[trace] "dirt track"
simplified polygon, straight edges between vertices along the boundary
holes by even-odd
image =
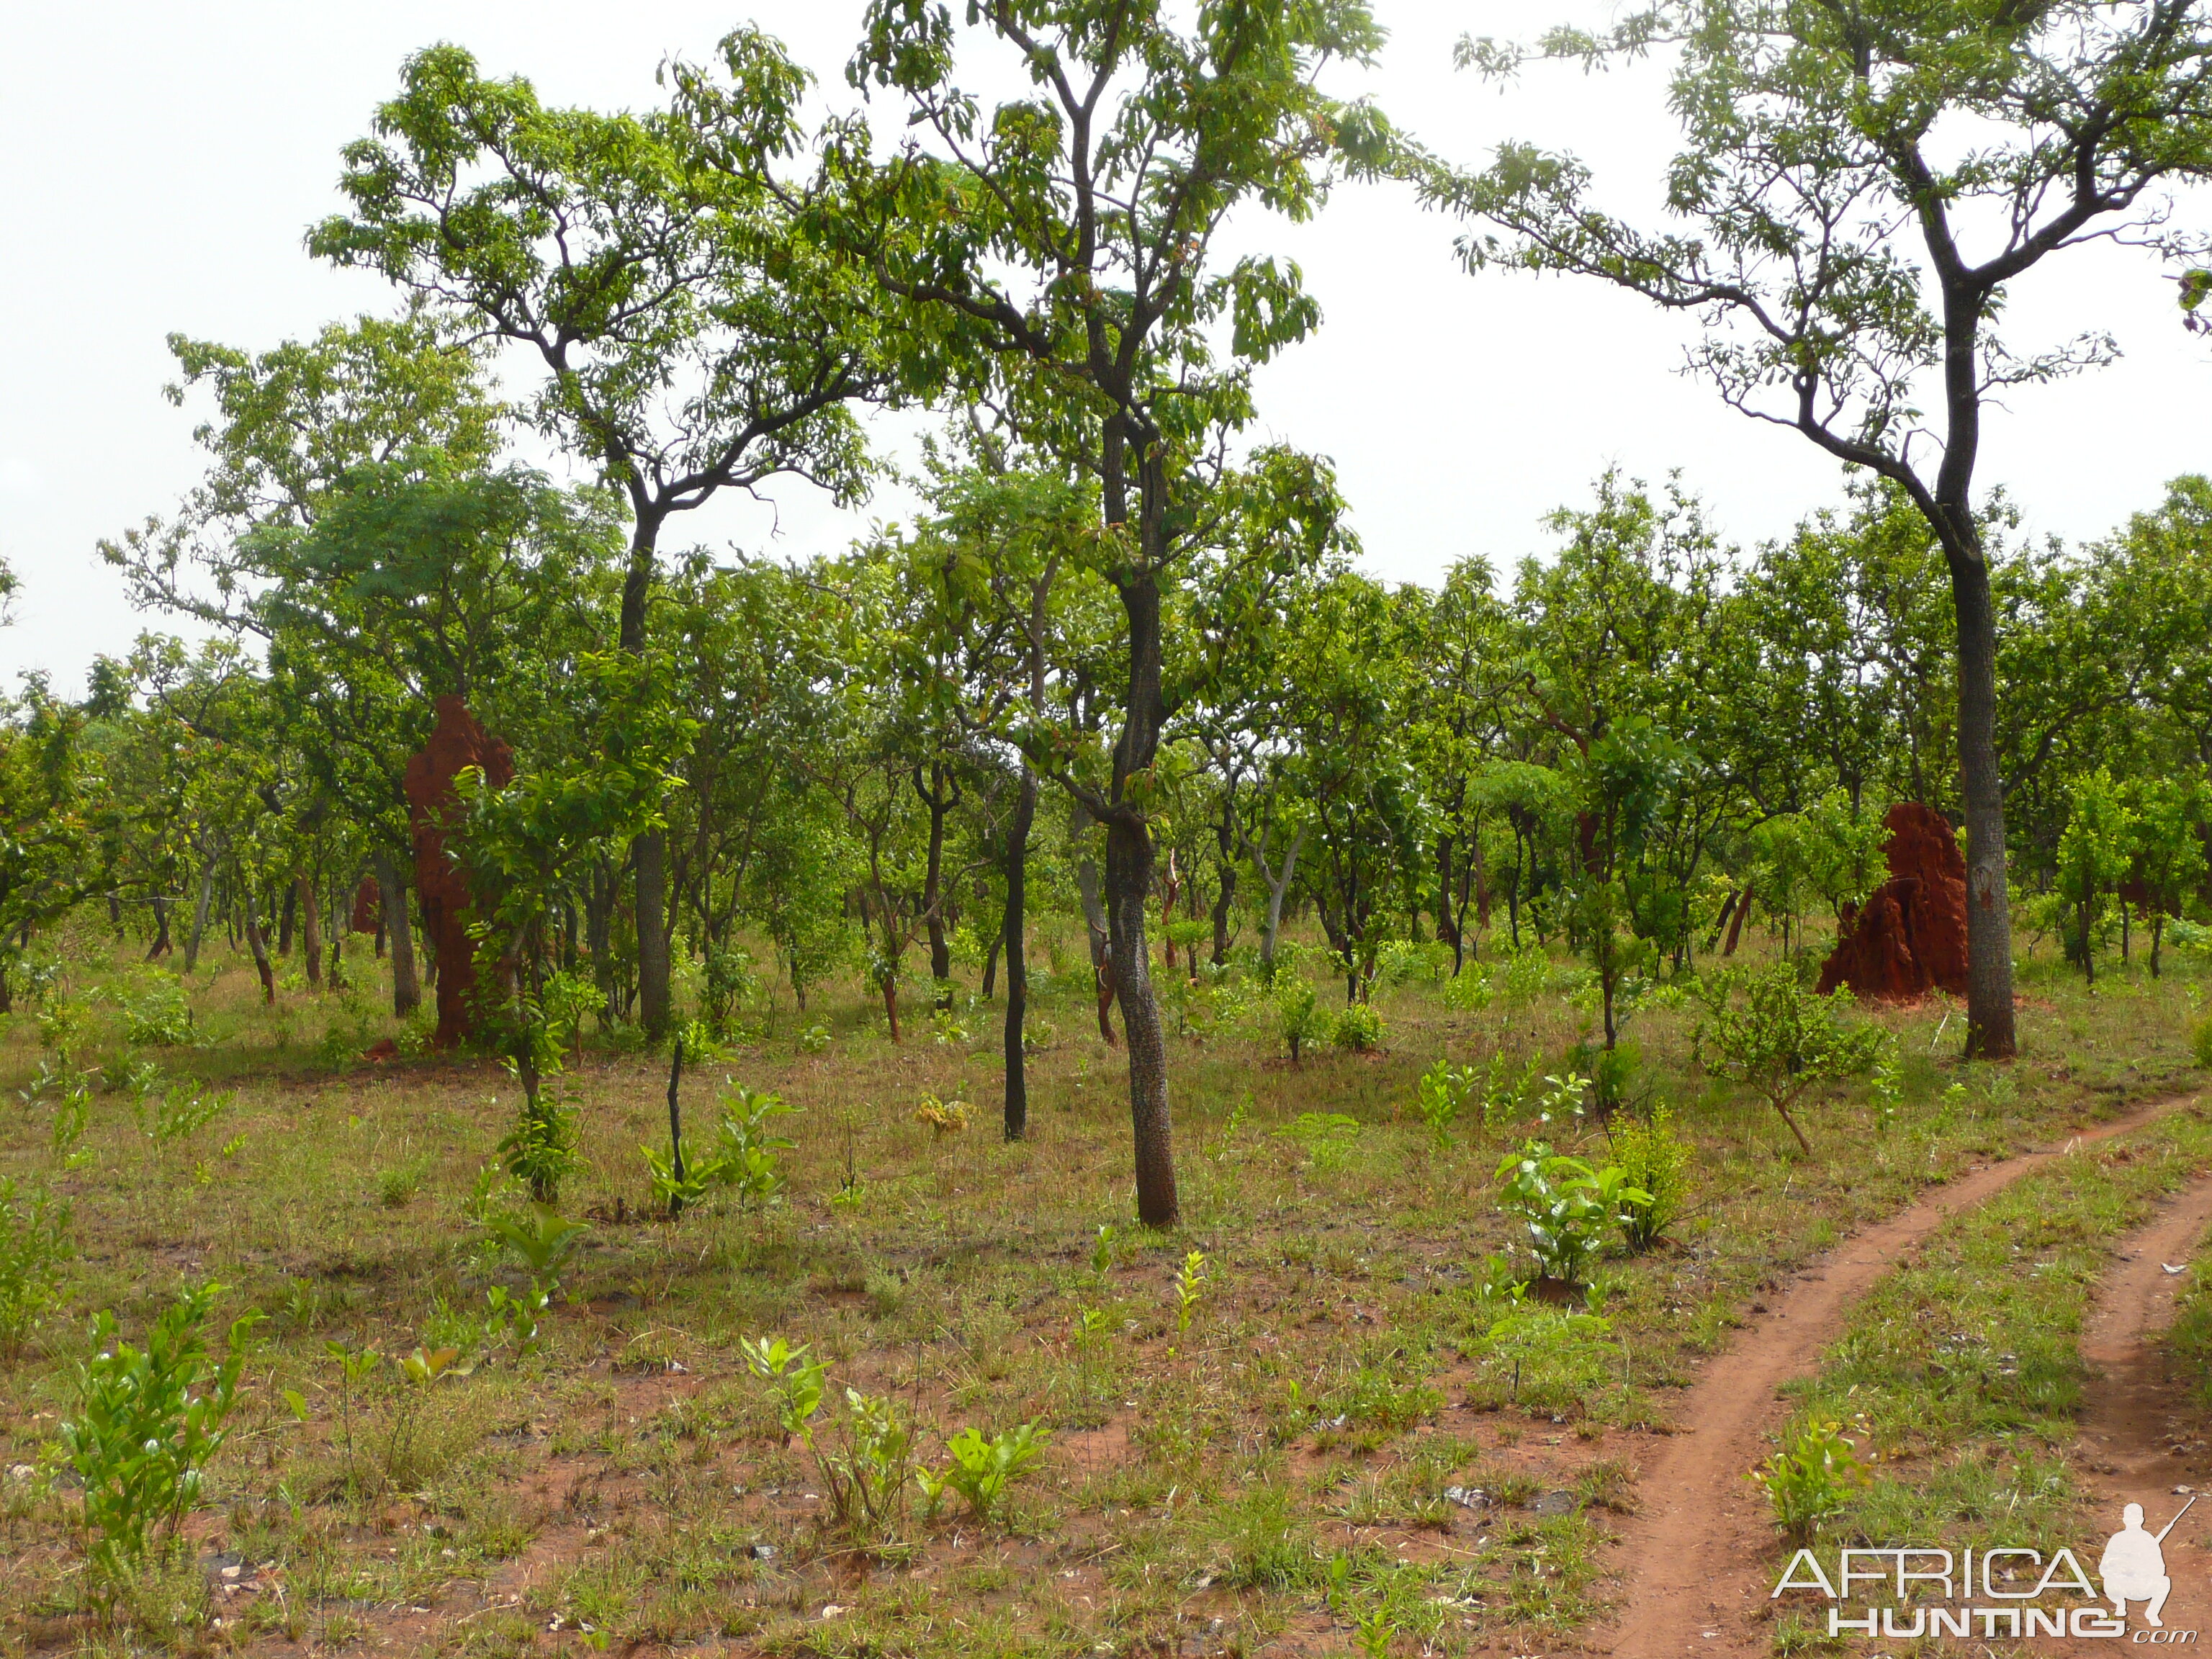
[[[2147,1530],[2160,1531],[2188,1500],[2176,1487],[2204,1492],[2212,1462],[2202,1434],[2204,1413],[2189,1399],[2185,1385],[2171,1374],[2165,1349],[2154,1340],[2172,1322],[2177,1293],[2187,1279],[2166,1270],[2189,1262],[2212,1220],[2212,1179],[2199,1181],[2162,1206],[2156,1218],[2129,1239],[2118,1263],[2100,1286],[2082,1338],[2081,1352],[2097,1376],[2087,1392],[2077,1445],[2077,1464],[2114,1529],[2128,1501],[2143,1504]],[[2203,1545],[2212,1535],[2211,1492],[2166,1540],[2163,1555],[2174,1588],[2162,1614],[2166,1626],[2177,1630],[2212,1630],[2212,1559]]]
[[[1785,1288],[1766,1297],[1771,1312],[1711,1364],[1674,1413],[1677,1431],[1641,1474],[1644,1509],[1623,1528],[1625,1629],[1594,1633],[1592,1647],[1630,1659],[1679,1659],[1679,1655],[1763,1656],[1770,1650],[1764,1623],[1756,1617],[1770,1587],[1764,1576],[1775,1537],[1764,1496],[1747,1476],[1787,1415],[1776,1396],[1780,1386],[1814,1370],[1821,1349],[1841,1335],[1848,1308],[1947,1218],[1987,1199],[2019,1177],[2075,1148],[2138,1129],[2196,1097],[2166,1097],[2069,1138],[2063,1145],[1975,1170],[1946,1184],[1891,1219],[1852,1237]],[[2129,1244],[2139,1251],[2100,1301],[2099,1322],[2110,1316],[2113,1358],[2098,1358],[2099,1325],[2092,1325],[2084,1349],[2106,1368],[2138,1363],[2159,1292],[2170,1318],[2172,1280],[2151,1260],[2167,1229],[2193,1224],[2190,1244],[2212,1217],[2212,1182],[2206,1182]],[[2135,1412],[2112,1430],[2116,1467],[2123,1437],[2163,1424],[2162,1407]],[[2131,1291],[2142,1261],[2165,1283]],[[2199,1591],[2212,1613],[2212,1593]],[[2178,1481],[2164,1476],[2163,1492]]]

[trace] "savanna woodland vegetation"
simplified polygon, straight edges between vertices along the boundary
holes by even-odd
[[[341,160],[343,210],[309,231],[311,256],[389,278],[392,308],[256,349],[174,336],[173,398],[207,455],[199,485],[100,548],[157,628],[97,663],[81,701],[27,681],[0,727],[0,1649],[15,1651],[718,1651],[783,1654],[1516,1653],[1601,1622],[1647,1431],[1793,1266],[1955,1171],[2198,1084],[2212,1057],[2212,478],[2186,476],[2094,542],[2036,537],[1980,465],[1980,416],[1997,398],[2067,421],[2066,379],[2112,355],[2093,314],[2055,351],[2008,337],[2006,302],[2100,240],[2148,245],[2182,276],[2171,349],[2197,352],[2207,284],[2185,188],[2212,173],[2212,8],[2196,0],[1675,0],[1594,34],[1464,46],[1469,82],[1660,55],[1680,124],[1662,212],[1617,219],[1573,157],[1510,144],[1486,163],[1440,155],[1330,84],[1383,39],[1365,0],[873,0],[841,87],[819,87],[759,28],[661,70],[662,102],[629,114],[556,107],[449,44],[419,52]],[[1810,441],[1839,463],[1838,495],[1755,548],[1719,538],[1690,479],[1598,475],[1509,568],[1466,558],[1432,586],[1372,578],[1328,458],[1260,441],[1253,371],[1322,325],[1294,264],[1241,248],[1372,179],[1457,227],[1468,331],[1524,268],[1610,283],[1695,319],[1691,364],[1765,446]],[[1874,1304],[1768,1485],[1796,1535],[2035,1536],[2070,1525],[2082,1263],[2209,1148],[2191,1112],[1960,1234],[1973,1292],[1905,1279]],[[1901,1001],[1820,988],[1829,953],[1873,912],[1899,804],[1928,810],[1958,849],[1966,957],[1948,986]],[[781,477],[857,505],[890,473],[872,412],[921,422],[910,515],[847,546],[770,558],[696,545],[684,515]]]

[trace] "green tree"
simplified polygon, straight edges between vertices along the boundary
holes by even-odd
[[[2149,967],[2154,978],[2160,976],[2161,941],[2166,919],[2180,915],[2191,894],[2208,872],[2203,835],[2208,799],[2202,777],[2159,776],[2130,780],[2124,793],[2133,823],[2132,871],[2148,898],[2144,908],[2151,930]]]
[[[106,811],[105,781],[84,747],[84,714],[54,697],[41,678],[30,677],[21,695],[0,706],[0,1012],[12,1006],[11,976],[30,938],[107,884],[100,820]]]
[[[1969,1054],[2002,1059],[2015,1053],[2003,781],[1997,745],[1997,622],[1974,486],[1987,400],[2107,361],[2113,348],[2099,332],[2032,356],[2009,351],[1994,325],[2021,278],[2059,251],[2113,236],[2159,240],[2166,192],[2212,171],[2212,13],[2186,0],[2068,0],[2028,7],[1894,0],[1847,6],[1819,0],[1668,0],[1632,15],[1604,40],[1568,28],[1546,35],[1533,55],[1595,63],[1674,45],[1671,97],[1686,139],[1668,173],[1668,210],[1692,226],[1691,234],[1649,234],[1592,205],[1587,170],[1570,159],[1509,143],[1488,169],[1467,173],[1417,160],[1411,167],[1431,202],[1492,228],[1459,243],[1466,263],[1573,271],[1605,279],[1704,321],[1691,363],[1743,413],[1796,430],[1837,459],[1893,483],[1923,514],[1943,550],[1957,623],[1959,745],[1969,846]],[[1508,73],[1532,54],[1488,41],[1462,42],[1462,62]],[[1930,375],[1942,382],[1931,422],[1918,389]],[[1950,142],[1963,123],[1976,142]]]
[[[583,456],[628,502],[633,524],[617,629],[620,649],[642,653],[659,542],[669,518],[784,472],[812,479],[842,503],[861,499],[872,474],[850,402],[884,392],[890,376],[878,357],[880,309],[855,273],[824,256],[766,169],[799,144],[799,110],[808,77],[768,37],[747,29],[725,42],[732,88],[687,84],[672,109],[631,116],[546,107],[525,79],[486,80],[468,52],[445,44],[418,52],[404,65],[400,94],[378,108],[374,135],[348,145],[341,185],[352,210],[315,228],[310,250],[342,265],[362,265],[536,353],[548,375],[528,410],[538,426]],[[651,827],[634,850],[641,1017],[656,1038],[669,1024],[671,927],[665,836]]]
[[[1370,999],[1379,948],[1394,925],[1407,922],[1425,868],[1425,796],[1410,741],[1420,617],[1417,600],[1396,599],[1379,583],[1348,569],[1335,569],[1297,596],[1282,665],[1291,693],[1290,736],[1295,748],[1293,782],[1313,830],[1304,878],[1343,975],[1346,1004]]]
[[[455,781],[458,809],[452,828],[456,856],[475,901],[476,973],[480,1000],[524,1091],[521,1136],[540,1133],[550,1118],[540,1094],[543,1082],[562,1062],[562,1011],[549,1003],[548,982],[555,966],[549,929],[556,899],[584,861],[631,842],[641,831],[664,820],[664,801],[695,729],[656,682],[650,663],[611,653],[583,656],[574,665],[578,713],[590,741],[551,764],[519,772],[505,787],[492,787],[479,769],[467,768]]]
[[[2070,780],[2069,818],[2057,848],[2057,889],[2070,910],[2066,953],[2094,983],[2094,957],[2097,935],[2109,896],[2127,873],[2136,836],[2135,816],[2123,802],[2121,791],[2106,769],[2101,767]]]
[[[194,434],[211,457],[208,472],[170,521],[151,520],[100,547],[140,605],[190,617],[234,638],[252,637],[266,650],[278,707],[314,773],[315,808],[359,830],[380,890],[392,957],[394,1010],[404,1018],[419,1000],[405,879],[410,834],[400,779],[407,755],[428,734],[431,702],[441,691],[471,696],[485,668],[515,654],[513,629],[495,627],[514,600],[489,544],[512,538],[518,512],[542,509],[546,492],[530,474],[491,475],[505,411],[489,389],[484,356],[419,304],[397,320],[363,317],[256,355],[176,334],[168,342],[183,374],[167,392],[180,405],[198,393],[215,407]]]
[[[1434,908],[1439,937],[1452,945],[1455,976],[1470,957],[1479,955],[1480,931],[1487,926],[1494,881],[1486,851],[1510,819],[1483,782],[1490,763],[1499,757],[1513,696],[1506,669],[1512,654],[1509,620],[1494,591],[1495,575],[1487,561],[1472,557],[1453,565],[1425,618],[1413,691],[1417,713],[1411,733],[1433,820]]]
[[[1250,418],[1249,368],[1309,333],[1319,316],[1295,269],[1256,257],[1221,266],[1214,241],[1226,216],[1247,204],[1304,219],[1320,204],[1326,158],[1341,144],[1370,138],[1378,125],[1322,93],[1315,76],[1332,58],[1368,59],[1382,38],[1362,0],[1320,0],[1291,8],[1206,7],[1182,25],[1144,0],[1007,0],[969,9],[972,33],[1000,48],[1034,90],[986,112],[960,83],[963,40],[949,8],[924,0],[875,0],[850,78],[904,94],[916,136],[887,167],[872,167],[857,129],[839,164],[876,185],[876,214],[851,228],[889,291],[948,318],[1040,447],[1097,478],[1104,525],[1097,567],[1121,599],[1128,655],[1121,732],[1103,785],[1059,774],[1106,830],[1105,905],[1128,1049],[1139,1213],[1147,1225],[1171,1226],[1177,1217],[1164,1032],[1150,978],[1145,908],[1154,876],[1149,783],[1171,708],[1164,685],[1173,590],[1191,540],[1199,471],[1218,436]]]

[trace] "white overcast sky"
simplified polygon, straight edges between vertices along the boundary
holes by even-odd
[[[337,149],[364,131],[408,52],[440,39],[466,45],[489,73],[528,75],[547,100],[614,109],[655,101],[654,68],[669,53],[702,58],[746,10],[742,1],[635,0],[618,8],[556,0],[381,0],[375,5],[197,0],[191,5],[14,0],[0,53],[0,550],[24,580],[14,627],[0,633],[0,681],[37,668],[73,693],[91,659],[164,622],[131,611],[94,542],[173,504],[199,470],[189,415],[164,402],[170,330],[260,350],[336,317],[393,305],[379,278],[324,268],[302,252],[305,227],[337,206]],[[1547,544],[1539,520],[1612,464],[1655,481],[1680,467],[1729,538],[1754,543],[1839,495],[1839,473],[1793,434],[1752,425],[1677,372],[1686,325],[1596,286],[1498,273],[1470,279],[1450,262],[1451,228],[1390,190],[1346,190],[1312,226],[1241,220],[1237,240],[1297,258],[1326,312],[1322,331],[1261,375],[1261,431],[1335,459],[1372,569],[1389,578],[1431,580],[1468,551],[1507,562]],[[2099,325],[2118,336],[2124,360],[2084,380],[2020,392],[1990,425],[1983,479],[2008,486],[2036,531],[2092,538],[2157,498],[2164,479],[2212,465],[2212,354],[2178,327],[2172,287],[2145,255],[2098,248],[2071,253],[2018,290],[2008,321],[2016,345],[2047,343]],[[1674,132],[1650,70],[1587,80],[1576,70],[1541,70],[1503,92],[1451,70],[1451,45],[1462,33],[1522,33],[1560,15],[1604,15],[1589,4],[1376,0],[1392,40],[1375,71],[1338,84],[1377,96],[1398,122],[1448,155],[1472,161],[1508,135],[1571,147],[1595,167],[1611,204],[1649,215]],[[841,547],[873,516],[897,516],[902,502],[882,495],[863,514],[838,514],[793,483],[772,509],[742,499],[691,515],[678,539],[801,554]],[[841,104],[859,0],[757,0],[749,15],[785,40]]]

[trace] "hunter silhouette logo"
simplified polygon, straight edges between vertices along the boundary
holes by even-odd
[[[2123,1510],[2123,1529],[2111,1537],[2100,1559],[2099,1570],[2105,1590],[2118,1618],[2125,1619],[2129,1601],[2147,1601],[2142,1615],[2148,1625],[2162,1628],[2161,1611],[2172,1587],[2166,1569],[2162,1549],[2163,1540],[2197,1500],[2193,1496],[2155,1536],[2143,1530],[2144,1510],[2140,1504],[2128,1503]]]
[[[2074,1553],[2062,1547],[2046,1558],[2041,1551],[2016,1546],[1954,1551],[1939,1547],[1846,1547],[1836,1552],[1833,1577],[1811,1548],[1796,1551],[1771,1594],[1771,1600],[1793,1590],[1816,1591],[1827,1601],[1827,1634],[1910,1640],[1917,1638],[2128,1638],[2135,1644],[2194,1645],[2197,1632],[2166,1629],[2161,1616],[2174,1585],[2162,1552],[2165,1540],[2197,1500],[2194,1495],[2155,1534],[2146,1528],[2144,1507],[2134,1502],[2124,1506],[2121,1529],[2110,1536],[2096,1565],[2102,1595]],[[2127,1620],[2130,1603],[2139,1604],[2143,1626],[2130,1634]],[[1844,1604],[1857,1602],[1859,1617]],[[2072,1597],[2071,1604],[2045,1598]]]

